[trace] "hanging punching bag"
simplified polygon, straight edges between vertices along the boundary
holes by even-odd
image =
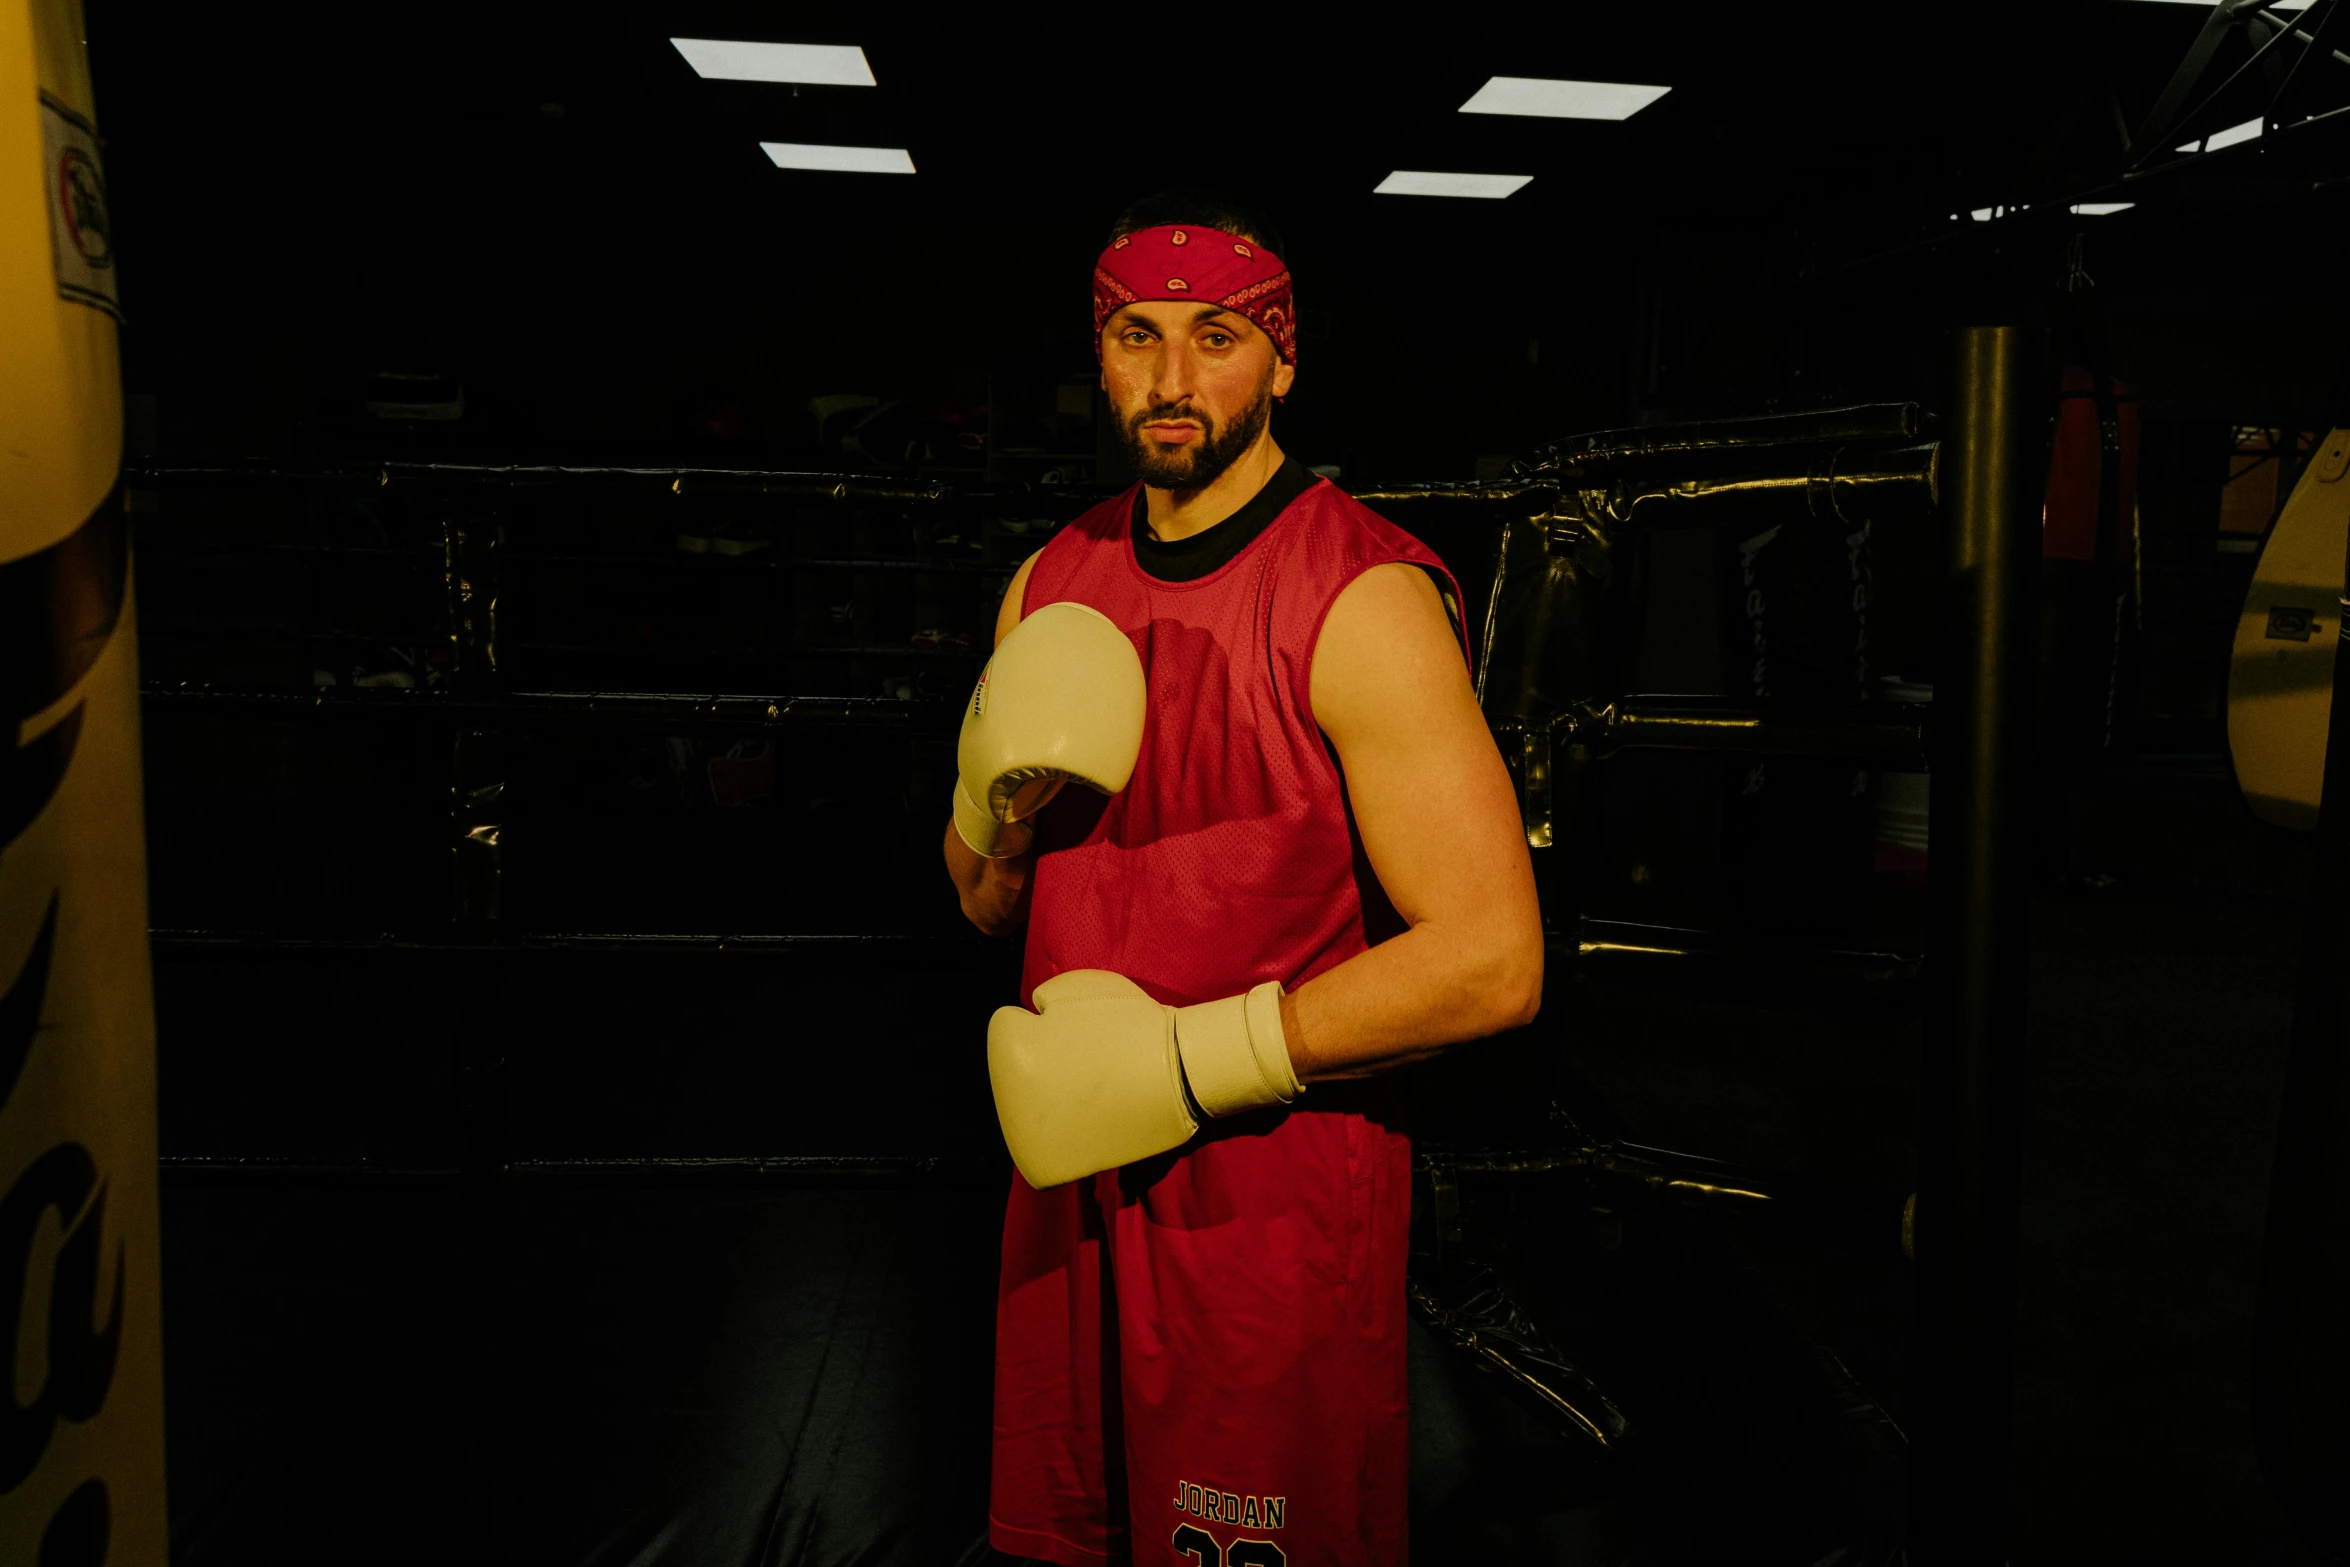
[[[2296,1000],[2263,1256],[2253,1387],[2256,1444],[2264,1476],[2307,1543],[2328,1560],[2350,1560],[2350,1511],[2344,1507],[2345,1474],[2350,1472],[2350,1335],[2344,1332],[2350,1317],[2350,901],[2343,896],[2350,879],[2350,701],[2328,700],[2318,799],[2316,875]],[[2350,690],[2350,630],[2343,626],[2344,596],[2338,596],[2327,618],[2333,691]],[[2350,579],[2350,555],[2341,570]]]
[[[78,0],[0,0],[0,1346],[14,1375],[0,1386],[0,1562],[49,1567],[161,1567],[165,1552],[152,1011],[147,947],[136,668],[128,557],[118,478],[122,436],[114,256]]]

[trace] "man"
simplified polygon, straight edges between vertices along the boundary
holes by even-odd
[[[1000,1281],[991,1542],[998,1551],[1073,1567],[1128,1561],[1212,1567],[1359,1567],[1405,1560],[1407,1141],[1373,1073],[1533,1018],[1544,962],[1535,892],[1512,786],[1472,695],[1446,569],[1427,549],[1282,453],[1268,417],[1297,374],[1289,278],[1268,225],[1229,202],[1176,192],[1129,208],[1095,270],[1095,313],[1103,389],[1142,482],[1080,518],[1019,568],[998,617],[998,650],[966,720],[961,786],[944,853],[967,916],[988,933],[1028,924],[1022,1000],[990,1029],[990,1070],[1015,1163]]]

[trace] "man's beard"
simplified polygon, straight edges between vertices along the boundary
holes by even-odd
[[[1269,423],[1272,378],[1269,373],[1251,404],[1230,425],[1220,428],[1210,414],[1185,404],[1156,404],[1125,421],[1120,433],[1130,459],[1141,481],[1152,488],[1195,491],[1212,483],[1255,443]],[[1144,424],[1177,419],[1197,420],[1202,427],[1198,440],[1170,449],[1144,434]]]

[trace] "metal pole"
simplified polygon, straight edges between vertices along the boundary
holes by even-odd
[[[2256,1443],[2264,1476],[2307,1543],[2329,1557],[2350,1556],[2350,1516],[2342,1505],[2350,1449],[2341,1413],[2350,1397],[2350,1221],[2350,909],[2342,890],[2350,886],[2350,645],[2350,624],[2338,625],[2312,904],[2297,994],[2263,1260],[2254,1388]],[[2350,615],[2350,585],[2337,603]],[[2346,552],[2343,581],[2350,584],[2350,552]]]
[[[2028,899],[2022,827],[2031,706],[2032,611],[2038,544],[2029,494],[2038,344],[2023,327],[1990,325],[1959,331],[1943,461],[1946,564],[1938,639],[1930,836],[1932,847],[1916,1257],[1916,1360],[1910,1561],[1917,1567],[2004,1562],[2008,1482]]]
[[[489,725],[459,725],[454,736],[450,821],[452,966],[450,999],[459,1077],[459,1155],[466,1190],[479,1201],[498,1201],[512,1192],[513,1178],[501,963],[496,950],[502,940],[502,833],[508,757],[504,729]],[[444,570],[451,659],[449,682],[459,697],[479,699],[496,693],[497,520],[444,495]]]

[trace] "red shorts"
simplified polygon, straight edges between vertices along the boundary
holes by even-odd
[[[1183,1151],[1038,1193],[1015,1175],[1007,1213],[999,1298],[990,1540],[998,1550],[1073,1567],[1119,1562],[1207,1567],[1394,1567],[1405,1562],[1408,1489],[1405,1272],[1410,1199],[1409,1140],[1379,1119],[1338,1107],[1347,1084],[1316,1089],[1316,1111],[1260,1112],[1214,1124]]]

